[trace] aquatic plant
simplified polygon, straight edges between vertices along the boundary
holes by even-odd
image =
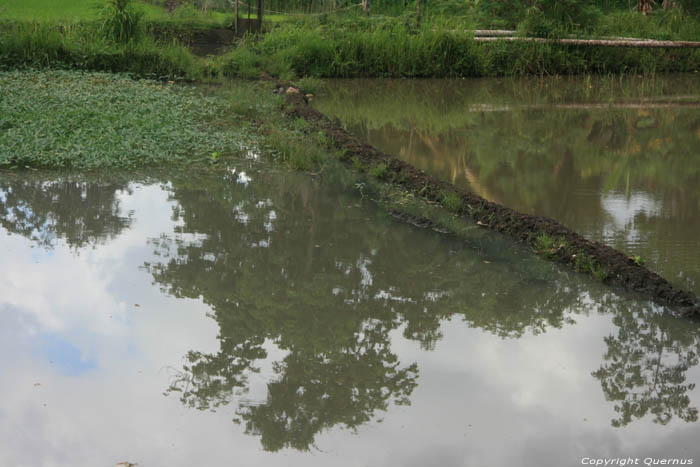
[[[229,112],[227,102],[203,96],[196,90],[166,85],[153,81],[136,81],[126,76],[102,73],[81,73],[64,71],[24,72],[0,72],[0,125],[4,128],[0,137],[0,167],[9,168],[39,167],[92,169],[102,167],[132,167],[159,164],[177,164],[192,163],[199,159],[212,159],[211,154],[217,154],[221,158],[239,153],[241,141],[251,139],[248,123]]]

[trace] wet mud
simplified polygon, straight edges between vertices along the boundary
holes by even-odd
[[[296,89],[280,84],[277,91],[285,93],[285,112],[292,118],[303,118],[309,122],[315,131],[323,131],[335,147],[342,152],[342,161],[347,165],[369,169],[382,164],[381,179],[427,200],[445,205],[446,198],[459,199],[459,204],[452,202],[447,207],[459,215],[473,219],[480,226],[507,235],[516,240],[527,243],[542,256],[550,260],[569,265],[576,270],[588,273],[608,285],[630,291],[659,304],[668,306],[680,315],[700,319],[700,300],[693,293],[676,288],[665,279],[623,253],[603,244],[588,240],[561,224],[549,218],[525,214],[499,204],[490,202],[475,194],[442,181],[391,155],[384,153],[351,134],[309,105],[306,97]]]

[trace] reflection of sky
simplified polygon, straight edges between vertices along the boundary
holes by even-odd
[[[432,353],[421,350],[419,343],[402,338],[402,329],[392,333],[393,350],[404,365],[417,362],[421,373],[409,407],[394,407],[354,433],[336,426],[317,437],[318,452],[261,453],[259,437],[243,434],[243,428],[232,423],[235,407],[226,407],[214,413],[186,408],[174,395],[163,397],[173,369],[181,368],[187,351],[217,352],[218,325],[205,315],[210,310],[200,300],[174,299],[161,293],[141,266],[153,258],[153,248],[146,240],[174,230],[166,193],[153,186],[137,187],[132,195],[119,194],[123,209],[135,211],[133,225],[111,242],[72,253],[60,240],[53,254],[34,263],[30,241],[0,230],[0,324],[0,466],[96,466],[128,461],[144,466],[229,465],[327,466],[332,465],[422,466],[579,465],[581,456],[699,455],[692,440],[700,435],[697,425],[674,421],[664,428],[644,420],[617,431],[609,426],[616,415],[591,372],[599,368],[606,347],[603,337],[616,332],[609,315],[576,315],[579,324],[520,339],[502,339],[468,327],[457,318],[442,325],[443,336]],[[271,358],[261,364],[261,374],[252,376],[248,400],[265,400],[266,383],[273,375],[272,362],[281,360],[286,354],[268,340],[265,345]],[[363,286],[372,283],[372,258],[383,253],[376,251],[358,261]],[[697,367],[689,372],[688,382],[700,379]],[[375,299],[398,299],[390,290]],[[691,394],[692,401],[700,401],[697,388]]]
[[[96,365],[94,359],[85,358],[81,351],[70,342],[59,336],[54,334],[47,334],[40,337],[42,347],[44,348],[46,359],[55,364],[60,368],[62,373],[71,376],[80,376],[94,369]]]
[[[662,203],[657,200],[650,194],[646,192],[633,192],[628,196],[621,193],[613,192],[603,192],[601,195],[601,204],[611,220],[612,224],[606,225],[604,232],[605,238],[610,237],[621,232],[625,232],[627,243],[632,244],[641,242],[641,234],[635,226],[635,218],[640,215],[651,217],[659,216],[662,211]]]

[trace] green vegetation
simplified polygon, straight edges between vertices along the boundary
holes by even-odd
[[[54,70],[0,72],[0,168],[122,168],[163,164],[215,164],[233,156],[260,151],[293,169],[319,171],[329,160],[326,136],[309,130],[308,121],[301,119],[290,121],[280,112],[281,98],[272,93],[272,86],[266,83],[241,81],[228,84],[210,95],[206,89],[169,85],[150,80],[134,80],[125,75]]]
[[[250,126],[246,119],[231,113],[226,102],[204,96],[194,89],[163,85],[152,81],[135,81],[123,75],[53,71],[35,72],[0,72],[0,167],[8,168],[21,167],[70,168],[91,169],[101,167],[132,167],[145,165],[190,163],[217,153],[224,157],[238,154],[242,149],[241,144],[249,138]]]
[[[106,38],[118,43],[126,43],[132,40],[139,40],[143,33],[141,21],[144,13],[135,9],[129,0],[109,0],[105,12],[105,20],[102,26],[102,31]]]
[[[576,271],[589,273],[600,282],[605,282],[608,276],[608,271],[591,256],[581,251],[580,250],[577,254],[573,255],[574,265]]]
[[[565,239],[561,238],[554,238],[543,232],[536,236],[532,244],[533,250],[538,254],[546,258],[550,259],[562,256],[568,245]]]
[[[385,178],[387,170],[387,164],[382,162],[373,166],[369,171],[369,174],[379,179],[381,179]]]
[[[5,20],[23,22],[73,22],[96,21],[102,20],[107,0],[4,0],[0,5],[0,19]],[[220,24],[226,22],[227,16],[224,12],[210,11],[203,11],[197,8],[187,8],[187,12],[175,10],[171,15],[163,6],[164,2],[137,0],[132,0],[133,7],[143,14],[145,21],[164,22],[173,22],[185,20],[189,22]]]
[[[440,195],[440,201],[443,206],[448,210],[453,212],[458,213],[462,211],[462,201],[459,195],[454,191],[443,191]]]
[[[206,63],[198,60],[183,46],[175,44],[158,44],[148,37],[138,41],[130,41],[125,44],[118,44],[107,39],[101,32],[101,25],[79,24],[58,26],[49,24],[25,23],[4,25],[3,34],[0,34],[0,69],[11,70],[19,68],[63,68],[115,72],[127,72],[136,76],[164,80],[189,79],[203,79],[211,75]]]
[[[599,72],[633,72],[690,71],[700,69],[700,49],[646,49],[602,48],[525,42],[504,42],[476,43],[470,30],[454,21],[425,23],[419,29],[402,17],[377,20],[357,16],[350,19],[322,20],[296,20],[278,26],[261,38],[248,40],[219,60],[224,73],[233,76],[251,76],[262,71],[287,78],[296,76],[339,77],[450,77]],[[660,20],[645,18],[647,36],[680,39],[700,39],[700,23],[693,18],[684,17],[672,26]],[[627,31],[619,26],[625,22],[611,20],[602,24],[596,34],[634,34],[641,31],[631,30],[637,23],[630,21]]]
[[[289,16],[283,21],[268,21],[266,35],[245,37],[231,52],[215,59],[195,59],[181,47],[199,28],[232,26],[231,6],[220,2],[187,2],[168,14],[161,1],[154,4],[123,0],[111,0],[105,4],[86,1],[76,3],[72,8],[77,16],[69,16],[47,0],[20,4],[18,0],[11,0],[0,24],[3,33],[0,45],[0,66],[11,67],[33,65],[130,72],[142,75],[148,72],[143,66],[133,66],[131,62],[156,61],[158,77],[198,80],[222,77],[258,78],[262,72],[286,79],[307,77],[301,84],[304,92],[314,92],[319,77],[450,77],[546,74],[691,71],[700,69],[700,49],[637,49],[589,47],[526,42],[475,43],[471,29],[488,27],[517,27],[520,34],[554,37],[586,34],[596,36],[634,36],[665,39],[700,40],[700,22],[689,7],[660,10],[647,17],[620,7],[602,9],[575,1],[543,2],[536,8],[525,7],[518,2],[482,2],[460,6],[439,1],[426,10],[420,26],[416,24],[412,5],[398,9],[388,3],[378,3],[373,10],[392,14],[364,16],[353,7],[333,14]],[[145,39],[129,47],[140,51],[129,54],[124,45],[104,43],[95,37],[102,34],[122,43],[145,33]],[[289,11],[298,9],[293,2],[288,2]]]

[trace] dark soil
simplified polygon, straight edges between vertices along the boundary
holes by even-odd
[[[191,40],[189,46],[193,53],[199,56],[214,55],[222,54],[231,48],[234,37],[234,33],[231,29],[215,28],[210,29],[195,31]]]
[[[519,241],[525,242],[537,249],[537,239],[544,235],[556,241],[556,248],[540,253],[546,258],[569,265],[590,274],[608,284],[626,289],[676,310],[683,316],[700,318],[700,300],[692,293],[675,288],[666,280],[622,253],[608,246],[588,240],[552,219],[524,214],[504,206],[486,200],[477,195],[436,179],[404,161],[378,150],[346,131],[309,105],[306,98],[296,89],[280,84],[278,90],[286,93],[286,113],[294,118],[302,117],[312,124],[315,131],[322,130],[336,148],[344,152],[342,160],[347,164],[357,166],[358,162],[366,169],[384,163],[387,169],[382,171],[382,179],[428,200],[444,204],[446,194],[459,197],[461,204],[456,210],[452,202],[448,207],[460,215],[472,218],[479,225],[507,235]]]

